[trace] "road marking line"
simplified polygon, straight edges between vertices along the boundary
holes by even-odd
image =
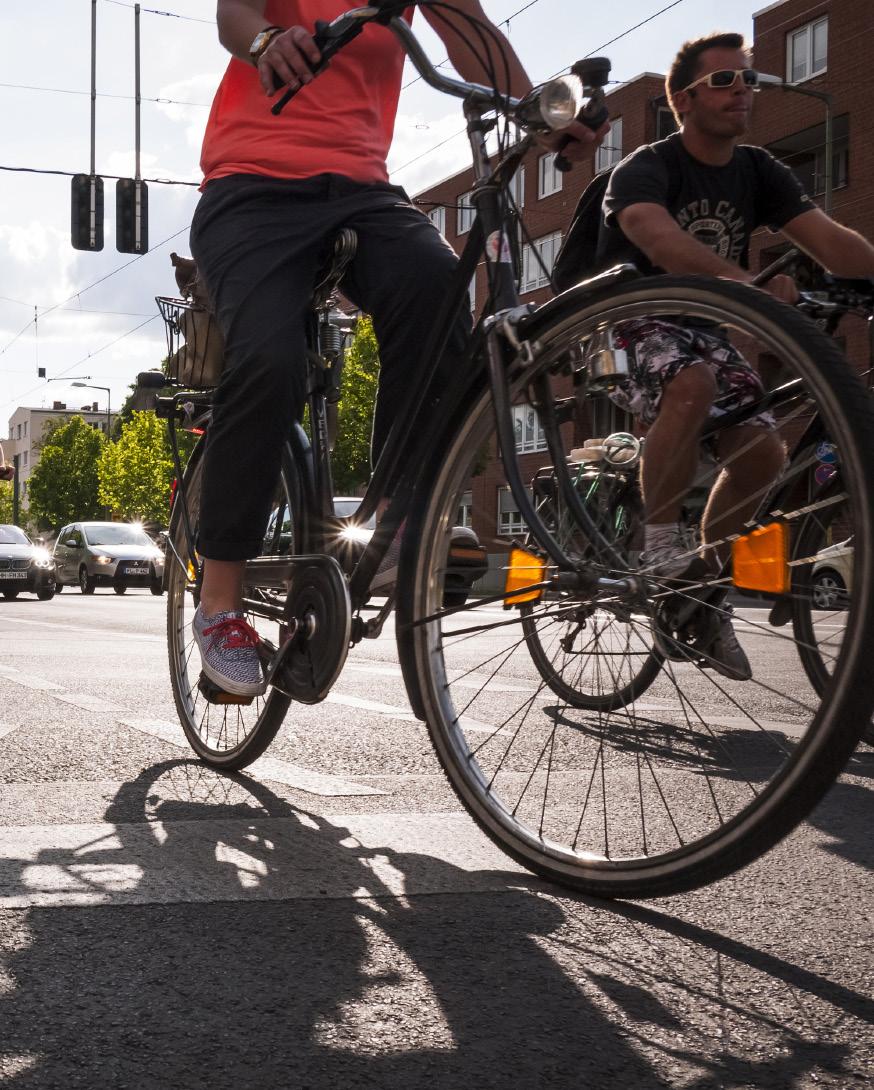
[[[316,772],[273,757],[263,756],[245,769],[245,774],[284,784],[307,793],[329,797],[352,796],[382,796],[388,793],[380,789],[356,783],[338,776]],[[190,745],[181,727],[174,723],[157,719],[126,717],[118,720],[121,724],[137,731],[190,751]]]
[[[104,904],[198,903],[326,898],[338,899],[502,890],[530,886],[536,882],[479,832],[467,815],[455,812],[423,814],[350,814],[313,819],[303,816],[143,823],[113,825],[109,823],[0,827],[0,908],[19,909],[37,906],[74,906]]]
[[[43,627],[74,632],[83,635],[96,636],[105,636],[114,640],[120,639],[163,643],[167,642],[163,636],[156,636],[145,633],[134,633],[117,630],[66,624],[65,623],[12,617],[4,618],[4,622],[8,620],[12,623],[24,625]]]
[[[62,690],[63,686],[37,676],[23,674],[19,669],[12,667],[0,666],[0,677],[4,677],[8,680],[25,688],[42,691]]]
[[[378,713],[405,721],[415,721],[415,717],[409,707],[404,707],[389,705],[360,698],[331,692],[327,697],[325,702]]]
[[[5,723],[0,723],[0,739],[5,737],[17,729],[18,725]]]
[[[55,699],[88,711],[112,714],[126,711],[124,707],[100,697],[85,693],[78,693],[60,692],[53,694]]]

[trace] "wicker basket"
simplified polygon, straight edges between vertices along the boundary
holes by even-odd
[[[164,367],[170,383],[188,388],[214,388],[220,380],[224,362],[224,344],[222,335],[214,316],[200,304],[180,298],[156,297],[158,307],[165,324],[168,347],[168,357]]]

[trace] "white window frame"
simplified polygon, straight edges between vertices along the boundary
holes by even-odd
[[[469,297],[470,309],[472,313],[476,313],[476,272],[474,272],[469,284],[468,293]]]
[[[520,286],[520,295],[550,285],[549,275],[552,271],[562,238],[561,232],[557,231],[536,240],[531,244],[527,244],[523,247],[522,256],[522,270]],[[534,248],[538,251],[546,270],[545,274],[533,253]]]
[[[476,210],[472,202],[473,191],[468,191],[457,198],[457,225],[456,234],[461,235],[466,234],[471,228],[475,219]]]
[[[510,507],[515,504],[511,489],[507,486],[500,486],[497,491],[497,534],[501,537],[512,537],[524,534],[528,527],[521,516],[517,507]]]
[[[786,34],[786,83],[799,84],[827,71],[828,65],[828,16],[826,15],[802,26],[798,27]],[[814,59],[813,50],[816,29],[824,26],[826,35],[825,52],[822,66],[814,69]],[[804,51],[804,72],[795,78],[793,60],[796,43],[800,43]]]
[[[610,120],[611,129],[596,152],[595,171],[599,173],[620,162],[623,156],[623,121],[621,116]]]
[[[510,182],[508,189],[510,194],[514,200],[517,208],[520,209],[524,208],[525,203],[524,199],[525,195],[525,180],[526,174],[524,165],[520,165]]]
[[[547,448],[544,431],[536,411],[532,405],[528,402],[512,406],[512,411],[515,439],[515,448],[517,453],[526,453],[543,450]]]
[[[431,209],[428,214],[428,218],[441,234],[445,236],[446,220],[446,210],[444,205],[439,205]]]
[[[472,510],[473,504],[472,495],[472,491],[468,490],[461,495],[457,512],[457,519],[456,524],[465,527],[472,527]]]
[[[555,168],[556,152],[549,152],[539,158],[538,163],[538,199],[543,199],[561,191],[563,187],[563,174]]]

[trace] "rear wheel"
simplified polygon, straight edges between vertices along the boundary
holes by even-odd
[[[678,594],[641,573],[637,548],[546,565],[553,590],[527,607],[505,609],[471,599],[465,611],[444,612],[442,598],[451,529],[462,501],[490,557],[490,593],[500,593],[510,539],[526,532],[483,464],[483,452],[496,453],[492,396],[484,392],[450,442],[416,530],[421,546],[411,570],[412,638],[424,712],[440,760],[461,801],[485,831],[515,859],[541,875],[591,893],[609,896],[656,896],[688,890],[730,873],[762,854],[810,811],[844,767],[872,710],[874,691],[867,681],[874,655],[874,627],[868,617],[874,586],[874,463],[870,446],[874,417],[866,395],[832,341],[800,316],[757,291],[736,285],[667,277],[611,287],[573,310],[562,300],[530,319],[526,333],[536,354],[533,364],[517,363],[511,394],[520,403],[540,376],[548,377],[547,392],[537,395],[546,412],[571,400],[576,410],[560,424],[561,455],[570,464],[585,439],[632,425],[621,419],[604,426],[615,410],[591,378],[605,335],[627,320],[696,318],[720,325],[733,345],[759,366],[771,403],[776,431],[790,451],[813,411],[820,412],[828,435],[839,435],[845,511],[854,528],[854,578],[832,655],[828,697],[823,701],[800,667],[796,632],[768,624],[769,608],[743,606],[733,624],[753,670],[751,680],[733,680],[714,669],[711,641],[726,616],[723,588],[706,577]],[[670,654],[655,677],[656,609],[669,600],[691,612],[682,644],[663,642]],[[810,513],[808,505],[776,505],[760,507],[761,522],[785,521],[795,531]],[[588,644],[576,641],[552,655],[544,631],[585,624]],[[524,482],[532,484],[553,458],[543,451],[519,458]],[[807,465],[789,467],[786,477],[809,470]]]
[[[9,600],[13,600],[18,597],[19,591],[17,590],[6,590],[2,592],[4,599]]]
[[[291,699],[273,687],[249,704],[218,705],[209,702],[198,687],[201,670],[199,653],[193,638],[191,624],[198,601],[195,563],[189,553],[182,519],[180,491],[169,530],[167,608],[168,653],[173,694],[181,724],[191,746],[202,759],[213,766],[229,770],[244,768],[262,754],[276,735],[288,709]],[[295,468],[286,454],[265,540],[263,556],[300,552],[300,490]],[[278,646],[280,641],[280,623],[265,614],[281,610],[285,597],[275,590],[251,586],[244,588],[244,595],[253,605],[245,618],[263,638]],[[196,537],[199,515],[203,444],[194,451],[186,470],[184,482],[193,533]]]
[[[126,593],[127,587],[125,584],[118,584],[118,583],[113,586],[114,593],[118,595],[123,595]]]

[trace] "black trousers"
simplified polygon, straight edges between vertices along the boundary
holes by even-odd
[[[419,355],[439,300],[443,298],[457,264],[456,255],[427,217],[412,205],[403,190],[386,184],[364,184],[328,174],[302,180],[283,180],[240,174],[208,183],[194,215],[191,231],[191,251],[207,284],[226,343],[226,367],[215,397],[213,418],[207,437],[200,516],[199,549],[208,559],[242,560],[260,553],[278,477],[283,444],[305,405],[305,324],[315,276],[340,228],[351,227],[358,233],[358,251],[344,278],[343,292],[372,317],[380,349],[381,369],[373,435],[373,459],[377,458],[410,383],[417,383],[422,361]],[[469,316],[464,314],[453,331],[441,371],[456,365],[463,355],[469,331]]]

